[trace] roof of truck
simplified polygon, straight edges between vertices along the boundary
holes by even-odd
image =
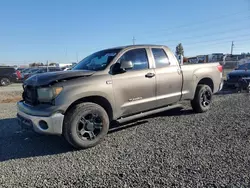
[[[108,49],[119,49],[130,48],[145,47],[167,47],[165,45],[161,45],[147,44],[142,44],[138,45],[131,45],[121,46],[110,48]]]

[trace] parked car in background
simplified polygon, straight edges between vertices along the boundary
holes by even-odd
[[[240,65],[231,72],[227,74],[227,78],[226,85],[230,87],[236,88],[241,87],[243,89],[247,89],[248,85],[249,87],[250,79],[250,62],[246,63],[245,63],[241,65]]]
[[[25,70],[21,73],[21,76],[24,81],[26,79],[31,75],[39,70],[38,68],[30,68]]]
[[[13,67],[4,66],[0,66],[0,86],[6,86],[12,83],[13,82],[17,82],[21,79],[21,75],[20,71],[17,70]]]
[[[44,73],[49,72],[61,71],[63,70],[59,67],[38,67],[40,68],[35,68],[31,69],[26,73],[23,74],[23,80],[25,80],[31,76],[35,75],[36,74]]]

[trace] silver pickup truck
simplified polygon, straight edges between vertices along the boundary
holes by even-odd
[[[109,128],[111,122],[126,122],[152,114],[175,108],[180,106],[179,101],[186,100],[190,100],[193,110],[198,113],[205,112],[210,109],[213,94],[219,91],[222,87],[222,66],[218,63],[214,63],[187,65],[180,66],[174,54],[166,46],[154,45],[133,45],[102,50],[92,54],[81,61],[71,71],[62,71],[35,75],[26,80],[23,85],[24,90],[23,95],[23,100],[17,103],[18,112],[17,115],[21,126],[32,129],[39,133],[46,134],[64,135],[67,141],[73,146],[77,148],[87,148],[92,147],[100,143],[108,132]]]

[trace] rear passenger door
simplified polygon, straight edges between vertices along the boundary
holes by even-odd
[[[131,61],[133,65],[133,69],[126,70],[126,72],[119,74],[112,75],[113,90],[116,104],[116,113],[122,117],[135,114],[139,112],[146,111],[155,108],[156,97],[155,96],[156,86],[156,82],[154,70],[148,56],[149,49],[141,48],[132,49],[127,51],[123,54],[121,56],[116,63],[119,63],[124,60],[127,61]]]
[[[181,95],[182,81],[182,74],[176,60],[173,56],[172,52],[168,51],[163,48],[151,48],[152,55],[155,63],[156,83],[156,92],[157,104],[156,102],[157,107],[162,107],[176,102],[180,100]]]

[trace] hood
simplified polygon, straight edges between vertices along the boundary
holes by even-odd
[[[240,76],[243,77],[241,76],[246,77],[250,77],[250,70],[235,70],[231,72],[227,75],[232,76]]]
[[[70,71],[62,71],[52,72],[46,73],[36,74],[25,80],[24,85],[42,86],[52,84],[50,83],[57,82],[62,80],[66,80],[81,77],[85,77],[90,76],[94,74],[94,71],[75,70],[74,70]]]

